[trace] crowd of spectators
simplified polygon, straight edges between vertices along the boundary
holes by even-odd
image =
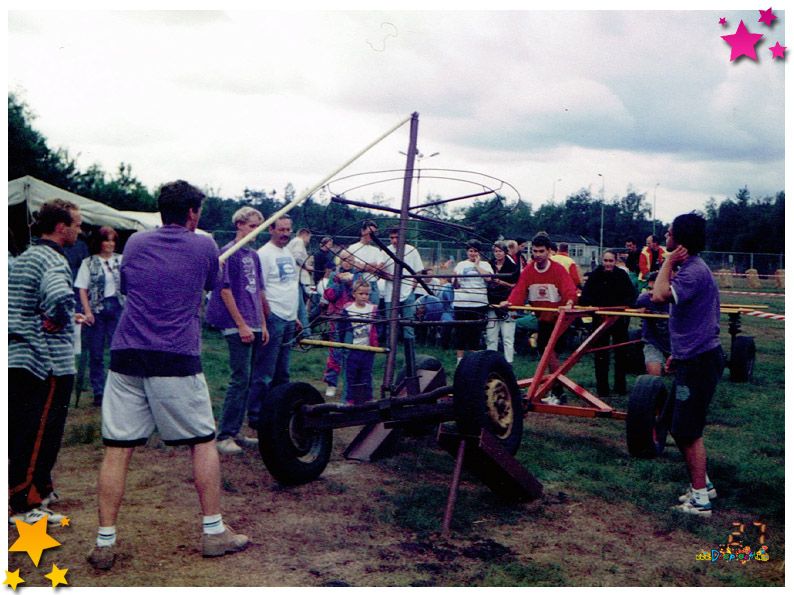
[[[256,251],[247,242],[266,217],[253,207],[243,207],[232,215],[235,238],[219,250],[210,238],[195,234],[204,194],[184,181],[164,185],[159,198],[163,228],[132,234],[122,255],[117,252],[118,232],[102,226],[90,236],[87,252],[76,252],[82,217],[76,205],[50,200],[39,212],[40,240],[21,254],[9,252],[9,413],[15,421],[9,436],[9,474],[11,519],[30,523],[46,516],[53,525],[64,517],[48,508],[59,500],[50,473],[57,457],[75,375],[74,346],[80,336],[86,348],[94,404],[102,407],[102,435],[106,450],[99,476],[99,527],[97,541],[89,559],[96,568],[109,569],[115,561],[115,521],[123,497],[125,472],[133,452],[157,427],[166,443],[190,445],[203,521],[202,554],[215,557],[245,548],[249,538],[235,533],[221,520],[219,456],[243,453],[242,446],[257,444],[255,431],[274,388],[290,381],[290,357],[297,340],[314,337],[330,341],[324,377],[326,398],[335,398],[343,380],[342,403],[355,404],[372,399],[373,348],[386,342],[391,332],[399,332],[398,340],[432,342],[456,350],[458,364],[468,351],[501,349],[508,364],[531,346],[542,354],[550,341],[559,310],[580,306],[636,308],[667,314],[674,270],[667,270],[668,254],[653,234],[640,251],[634,238],[627,238],[624,251],[605,250],[599,266],[583,274],[563,241],[558,246],[542,231],[531,239],[494,240],[487,251],[476,238],[465,242],[466,259],[435,269],[424,264],[418,249],[400,238],[400,229],[388,229],[388,245],[379,239],[375,221],[363,221],[359,239],[345,248],[326,235],[310,254],[311,230],[300,228],[292,238],[292,219],[284,214],[269,225],[269,240]],[[201,365],[200,324],[202,294],[208,290],[205,323],[218,329],[228,345],[230,376],[218,425],[214,421]],[[593,347],[619,346],[613,350],[599,349],[595,354],[595,378],[599,399],[610,398],[610,351],[615,353],[613,393],[626,394],[626,347],[629,318],[615,322]],[[646,320],[642,329],[647,373],[661,375],[683,331],[668,332],[666,322]],[[549,372],[557,371],[564,340],[549,349]],[[555,385],[543,402],[554,404],[566,402],[562,385]],[[397,288],[395,261],[402,263],[402,277]],[[702,492],[689,508],[703,510]],[[701,491],[701,469],[691,484]],[[107,348],[111,349],[109,372],[104,365]],[[602,322],[593,316],[592,329]]]

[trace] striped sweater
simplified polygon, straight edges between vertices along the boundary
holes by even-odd
[[[75,374],[73,347],[74,321],[74,295],[71,270],[60,246],[52,242],[44,240],[28,249],[16,259],[9,273],[8,286],[8,368],[24,368],[43,380],[49,375],[59,376]],[[63,329],[54,333],[45,332],[42,325],[44,315]]]

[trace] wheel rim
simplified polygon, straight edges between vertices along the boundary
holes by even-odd
[[[509,387],[505,381],[499,376],[493,375],[489,377],[485,387],[486,403],[486,413],[491,425],[492,430],[498,438],[505,439],[510,435],[514,421],[514,414],[511,395]]]
[[[293,411],[289,421],[288,433],[291,446],[297,458],[303,462],[311,462],[317,458],[321,449],[321,441],[316,433],[306,430],[303,425],[301,416],[297,414],[304,403],[298,403]]]

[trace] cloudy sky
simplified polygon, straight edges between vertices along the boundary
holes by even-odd
[[[502,192],[539,206],[553,197],[558,201],[584,187],[610,198],[624,194],[629,186],[655,200],[659,220],[702,206],[711,195],[720,201],[746,185],[753,196],[773,195],[784,188],[784,65],[793,58],[773,59],[770,47],[785,44],[785,12],[774,7],[772,27],[758,21],[767,4],[752,10],[724,9],[689,11],[436,11],[160,12],[12,11],[8,13],[8,90],[27,102],[37,116],[34,125],[54,147],[66,147],[84,169],[95,162],[110,173],[123,161],[148,188],[180,177],[229,197],[240,196],[245,188],[282,191],[291,182],[299,192],[313,186],[393,126],[418,111],[422,177],[419,193],[464,194],[505,183]],[[347,169],[342,175],[402,168],[409,135],[406,124]],[[731,47],[720,36],[735,34],[742,20],[752,34],[764,34],[755,47],[758,61],[743,56],[731,62]],[[396,177],[387,173],[340,180],[331,189],[339,193],[369,181]],[[399,196],[398,184],[367,185],[358,196]],[[465,178],[464,184],[433,178]]]

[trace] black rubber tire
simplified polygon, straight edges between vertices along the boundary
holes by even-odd
[[[501,353],[491,350],[467,353],[456,368],[453,386],[453,403],[454,417],[458,432],[465,434],[478,434],[482,428],[492,433],[500,445],[513,455],[518,451],[522,439],[524,411],[521,396],[513,370]]]
[[[443,366],[442,362],[431,356],[422,354],[415,355],[416,370],[426,370],[435,371],[440,370]],[[404,379],[407,372],[406,368],[402,368],[398,372],[395,377],[393,385],[398,386]]]
[[[298,485],[310,482],[321,475],[328,463],[332,451],[333,433],[331,429],[316,431],[307,431],[302,428],[302,406],[324,403],[322,395],[311,384],[298,382],[283,384],[271,390],[266,397],[267,410],[263,409],[258,430],[260,455],[268,471],[279,483],[287,485]]]
[[[661,377],[652,375],[641,375],[637,379],[629,396],[626,421],[626,434],[628,450],[631,455],[638,458],[654,458],[662,454],[666,444],[668,429],[660,419],[668,393],[667,388]]]
[[[753,338],[748,336],[737,336],[732,343],[731,352],[731,356],[729,364],[730,376],[730,380],[734,382],[749,382],[752,378],[756,356],[756,346]]]

